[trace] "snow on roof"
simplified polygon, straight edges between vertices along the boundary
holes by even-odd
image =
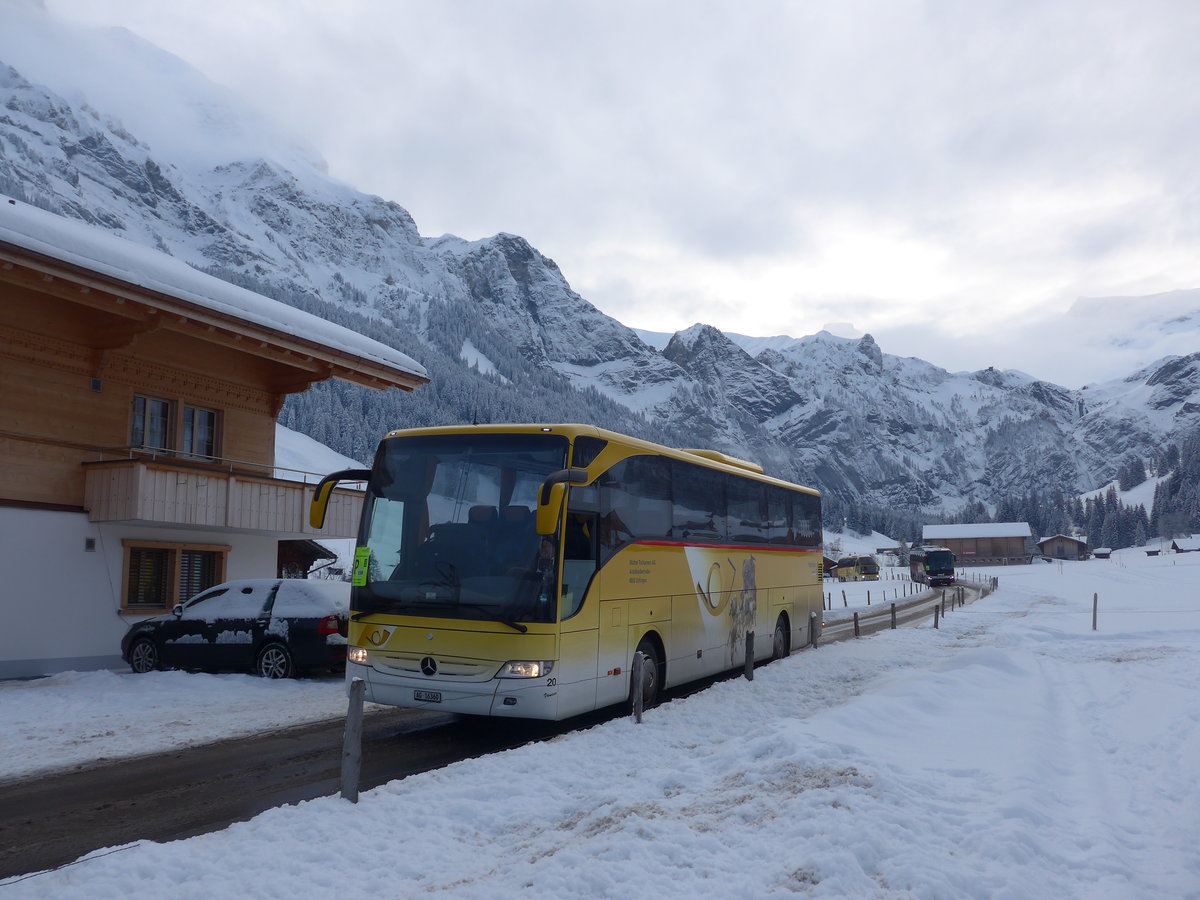
[[[1030,526],[1025,522],[1011,522],[1007,523],[987,523],[944,525],[923,525],[923,540],[930,540],[1007,537],[1032,537]]]
[[[1188,538],[1179,538],[1172,541],[1172,545],[1178,550],[1187,552],[1200,551],[1200,535],[1193,535]]]
[[[223,314],[366,360],[410,376],[426,377],[425,368],[405,354],[344,327],[198,271],[182,261],[161,252],[128,241],[93,226],[6,198],[0,205],[0,241],[77,266]]]
[[[1039,545],[1058,538],[1072,541],[1077,543],[1086,544],[1087,540],[1086,536],[1082,537],[1060,534],[1053,535],[1040,538],[1037,542]]]

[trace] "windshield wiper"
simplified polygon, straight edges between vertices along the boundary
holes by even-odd
[[[456,604],[460,607],[465,607],[476,610],[487,615],[490,620],[495,621],[508,626],[521,633],[526,633],[528,630],[527,626],[514,621],[509,618],[502,615],[492,614],[492,610],[483,604],[461,603]]]

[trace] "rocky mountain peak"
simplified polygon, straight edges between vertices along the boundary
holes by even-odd
[[[857,342],[856,351],[866,360],[863,371],[868,374],[881,375],[883,371],[883,353],[870,334],[866,334]]]
[[[489,419],[498,421],[586,411],[596,422],[686,446],[707,446],[762,463],[774,475],[809,483],[846,499],[905,508],[988,502],[1034,490],[1076,492],[1110,481],[1125,453],[1148,457],[1164,442],[1200,425],[1200,353],[1169,358],[1129,380],[1073,391],[1008,370],[953,374],[923,361],[886,355],[872,337],[842,338],[825,332],[793,340],[778,338],[754,357],[723,332],[701,322],[672,336],[660,353],[573,290],[555,263],[519,236],[505,233],[474,242],[451,236],[424,238],[402,206],[334,183],[317,167],[267,147],[212,162],[203,156],[171,152],[188,134],[162,150],[109,117],[34,84],[14,67],[0,64],[0,189],[266,291],[373,328],[427,365],[435,380],[420,395],[340,404],[336,429],[324,434],[320,420],[291,422],[352,456],[361,450],[337,443],[349,435],[375,434],[387,427]]]

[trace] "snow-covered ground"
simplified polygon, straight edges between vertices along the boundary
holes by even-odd
[[[753,683],[737,678],[650,711],[640,726],[626,719],[393,782],[364,793],[356,806],[334,796],[276,809],[226,830],[174,843],[141,842],[47,873],[2,883],[4,897],[107,898],[140,894],[178,897],[439,896],[495,899],[519,895],[703,897],[789,895],[820,897],[1200,898],[1200,698],[1200,554],[1151,558],[1127,549],[1108,560],[983,570],[1000,576],[1000,591],[943,619],[941,628],[900,629],[807,651],[757,670]],[[340,713],[345,703],[336,682],[274,683],[241,676],[92,673],[1,685],[0,764],[11,774],[17,757],[38,756],[65,765],[147,749],[147,737],[163,730],[196,742],[229,730],[272,727],[266,714],[312,718]],[[1092,631],[1092,595],[1099,594],[1098,630]]]
[[[246,674],[205,674],[171,671],[134,675],[127,671],[67,672],[32,681],[0,681],[0,708],[3,712],[3,726],[0,730],[0,794],[3,780],[58,769],[84,767],[93,762],[157,753],[231,737],[246,736],[345,715],[347,704],[342,679],[332,676],[321,679],[269,680]]]

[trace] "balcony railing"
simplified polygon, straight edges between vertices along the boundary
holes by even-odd
[[[230,459],[185,457],[169,452],[122,448],[104,452],[99,460],[85,462],[85,504],[92,522],[135,522],[261,534],[284,538],[354,538],[363,501],[361,492],[339,489],[332,495],[324,529],[314,530],[307,524],[311,487],[324,475]]]

